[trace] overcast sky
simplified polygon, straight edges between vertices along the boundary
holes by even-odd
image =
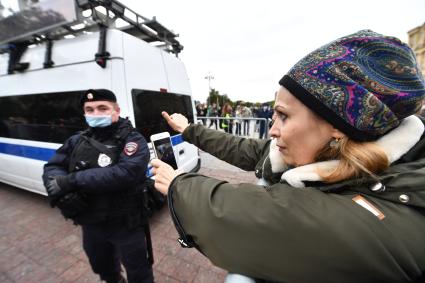
[[[214,77],[210,85],[233,100],[259,101],[260,102],[272,100],[280,78],[303,56],[324,44],[337,38],[364,29],[371,29],[382,34],[395,36],[406,42],[408,41],[408,31],[425,23],[425,0],[358,0],[348,1],[334,0],[330,1],[300,0],[293,1],[277,0],[267,1],[233,0],[195,1],[175,0],[159,1],[122,0],[120,1],[140,14],[150,18],[155,15],[159,22],[180,35],[179,39],[184,48],[179,57],[185,63],[190,80],[194,99],[205,101],[208,94],[208,82],[205,78],[209,71]]]

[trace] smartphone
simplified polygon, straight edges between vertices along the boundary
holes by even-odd
[[[174,169],[176,170],[178,168],[176,160],[174,153],[170,135],[168,132],[164,132],[156,134],[155,134],[150,137],[155,154],[157,158],[164,162],[168,164]]]

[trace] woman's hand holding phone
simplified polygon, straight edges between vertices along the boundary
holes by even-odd
[[[182,173],[180,170],[174,170],[171,166],[164,162],[158,159],[153,159],[151,160],[152,170],[153,175],[154,173],[155,179],[155,183],[154,185],[157,190],[163,194],[166,195],[168,194],[169,187],[171,183],[174,178]]]
[[[161,114],[173,130],[174,130],[180,133],[184,133],[183,132],[189,125],[188,119],[184,116],[182,114],[176,113],[170,115],[166,112],[164,110]]]

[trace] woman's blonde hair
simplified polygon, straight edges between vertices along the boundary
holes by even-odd
[[[377,145],[371,142],[357,142],[346,137],[339,139],[335,146],[326,146],[319,154],[316,159],[316,161],[322,161],[336,159],[340,160],[339,165],[334,169],[330,171],[321,170],[318,172],[320,176],[326,182],[331,183],[353,178],[361,177],[367,175],[376,178],[376,174],[388,168],[389,164],[388,158],[384,151]]]

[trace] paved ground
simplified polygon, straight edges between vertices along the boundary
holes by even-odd
[[[58,211],[50,208],[45,197],[25,191],[0,183],[0,282],[5,283],[41,283],[100,282],[91,270],[81,246],[81,236],[80,229],[62,218]],[[203,282],[207,283],[222,282],[226,274],[224,270],[214,266],[204,257],[194,249],[182,249],[176,240],[177,236],[166,207],[165,207],[151,219],[151,226],[155,261],[154,268],[156,283],[169,282]],[[227,180],[232,183],[249,182],[254,182],[255,178],[253,173],[245,172],[218,160],[210,155],[202,153],[202,166],[200,173],[205,175]]]

